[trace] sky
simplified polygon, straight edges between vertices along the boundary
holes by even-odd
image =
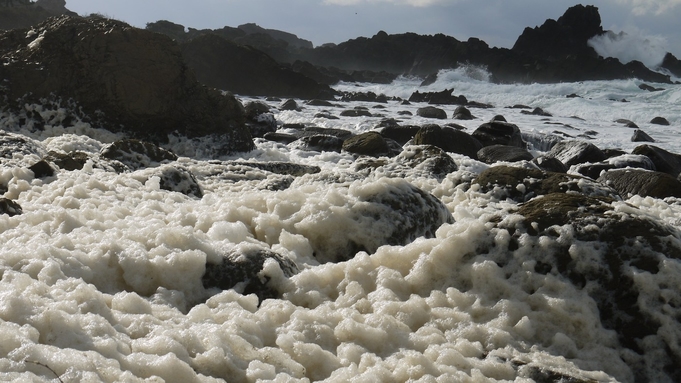
[[[149,22],[166,20],[197,29],[215,29],[227,26],[235,27],[247,23],[256,23],[262,27],[286,31],[313,42],[315,46],[327,43],[338,43],[359,37],[371,37],[381,30],[391,34],[410,32],[427,35],[442,33],[464,41],[471,37],[478,37],[494,47],[511,48],[525,27],[539,26],[547,19],[557,19],[570,7],[577,4],[594,5],[599,8],[603,28],[617,32],[625,31],[630,38],[615,44],[602,43],[604,51],[614,51],[613,56],[622,55],[624,51],[636,58],[641,55],[663,56],[668,51],[681,58],[681,0],[593,0],[589,3],[561,0],[254,0],[67,0],[67,8],[79,14],[100,13],[142,28]]]

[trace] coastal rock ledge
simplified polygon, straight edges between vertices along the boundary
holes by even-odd
[[[10,108],[20,108],[24,103],[38,102],[42,99],[52,99],[71,106],[83,116],[96,117],[93,125],[115,131],[123,131],[135,137],[153,141],[167,141],[167,135],[174,132],[189,137],[216,135],[220,137],[220,141],[229,143],[225,151],[247,151],[253,148],[252,138],[246,128],[243,106],[236,98],[200,84],[184,62],[178,45],[166,36],[132,27],[122,22],[94,16],[85,18],[64,15],[51,18],[29,30],[23,28],[0,33],[0,78],[5,79],[1,91],[8,101]]]

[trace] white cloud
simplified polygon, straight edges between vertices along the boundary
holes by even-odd
[[[324,0],[324,4],[343,5],[347,6],[350,5],[366,4],[389,3],[399,5],[407,5],[417,7],[425,7],[438,4],[442,4],[448,2],[447,0]]]
[[[617,3],[631,7],[634,15],[640,16],[650,14],[661,15],[681,5],[681,0],[616,0]]]

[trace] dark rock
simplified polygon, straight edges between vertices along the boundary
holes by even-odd
[[[538,108],[534,108],[531,112],[529,111],[523,110],[522,109],[521,114],[531,115],[535,115],[547,117],[551,117],[552,116],[550,113],[546,112],[541,108],[537,107]]]
[[[604,32],[601,26],[601,19],[597,7],[577,5],[568,9],[557,21],[549,18],[541,27],[529,28],[525,29],[512,48],[514,52],[535,57],[545,58],[549,61],[556,61],[570,55],[577,55],[596,56],[595,50],[587,45],[588,40]]]
[[[45,161],[52,162],[61,169],[69,171],[77,170],[81,170],[85,164],[89,159],[88,154],[83,152],[62,153],[50,151],[44,159]]]
[[[302,137],[316,135],[324,135],[333,136],[343,140],[350,138],[355,134],[350,131],[342,129],[332,128],[326,128],[314,126],[309,126],[294,124],[284,124],[283,127],[285,129],[295,129],[294,135],[300,138]]]
[[[426,107],[420,108],[417,109],[417,115],[426,118],[442,119],[446,119],[447,117],[447,113],[442,109],[430,106]]]
[[[32,155],[36,155],[42,158],[43,151],[42,147],[35,141],[22,135],[0,131],[0,163],[3,160],[12,160],[17,155],[22,157]]]
[[[463,120],[470,120],[475,118],[470,111],[470,110],[463,106],[458,106],[455,110],[453,116],[454,119]]]
[[[253,142],[244,125],[243,107],[235,98],[207,88],[198,83],[193,73],[185,64],[178,46],[166,36],[132,27],[122,22],[98,17],[87,18],[60,16],[39,24],[29,33],[23,30],[15,30],[3,33],[0,37],[0,51],[4,56],[1,76],[10,80],[5,91],[9,99],[16,100],[25,97],[35,100],[60,98],[76,100],[79,109],[91,116],[98,116],[99,125],[115,131],[123,130],[144,138],[156,140],[167,140],[167,134],[174,132],[190,137],[206,136],[218,132],[228,138],[230,151],[247,151],[253,149]],[[42,40],[35,44],[37,36]]]
[[[462,154],[477,160],[477,153],[483,146],[476,138],[462,131],[448,127],[443,128],[437,125],[424,125],[417,133],[412,142],[417,145],[431,145],[436,146],[447,152]]]
[[[315,151],[322,152],[326,151],[333,152],[341,152],[344,140],[334,136],[321,134],[312,135],[303,137],[290,144],[295,148],[303,150]]]
[[[541,169],[548,172],[566,173],[568,169],[561,161],[553,157],[540,156],[533,159],[532,162],[536,165]]]
[[[27,29],[44,21],[51,17],[66,14],[76,16],[76,14],[65,8],[66,1],[53,1],[39,0],[37,1],[23,1],[19,4],[13,5],[11,1],[9,6],[1,6],[0,11],[0,30]]]
[[[232,166],[246,167],[263,170],[272,173],[282,175],[288,175],[298,177],[307,174],[314,174],[318,173],[322,170],[316,166],[304,165],[286,162],[268,161],[270,162],[257,162],[235,161],[226,162],[227,165]]]
[[[484,193],[494,191],[499,199],[509,198],[518,202],[524,202],[536,197],[556,193],[577,192],[581,194],[595,196],[607,196],[613,198],[618,196],[614,190],[600,183],[577,176],[562,173],[546,172],[541,170],[500,165],[490,167],[482,172],[473,180],[474,184],[480,185],[480,191]]]
[[[297,110],[299,109],[298,105],[296,101],[292,99],[287,99],[280,104],[279,107],[280,110],[287,111]]]
[[[307,235],[314,250],[316,258],[321,262],[339,262],[353,258],[357,252],[362,251],[372,254],[382,245],[404,246],[420,237],[432,238],[439,227],[444,224],[453,222],[452,215],[444,204],[435,197],[400,178],[384,178],[379,181],[364,183],[361,188],[362,192],[354,196],[357,201],[341,209],[329,210],[318,219],[326,219],[326,214],[330,215],[341,214],[342,218],[329,217],[331,223],[339,218],[345,225],[339,230],[320,231],[317,224],[314,235]]]
[[[426,102],[430,104],[447,105],[466,105],[469,101],[463,96],[452,96],[453,89],[446,89],[439,92],[429,92],[423,93],[416,91],[411,95],[408,101],[413,102]]]
[[[23,211],[20,205],[14,201],[0,196],[0,214],[6,214],[11,217],[13,216],[20,215],[24,212]]]
[[[411,145],[403,149],[405,150],[396,157],[397,162],[411,169],[417,169],[425,171],[431,177],[440,180],[449,174],[458,170],[457,166],[453,159],[444,151],[436,146],[428,145]]]
[[[585,163],[595,163],[605,160],[605,154],[596,146],[590,143],[582,141],[574,141],[562,141],[553,146],[551,150],[546,155],[549,157],[555,157],[568,167],[576,164]]]
[[[368,92],[346,92],[342,93],[341,97],[341,101],[350,102],[355,101],[370,102],[383,103],[387,103],[388,99],[383,93],[378,95],[375,93],[370,91]]]
[[[649,122],[652,124],[667,126],[671,124],[669,122],[666,118],[657,116],[659,117],[655,117]]]
[[[34,173],[35,178],[40,178],[51,177],[55,175],[55,170],[51,167],[49,163],[44,160],[41,160],[28,168]]]
[[[506,118],[502,115],[496,115],[489,121],[492,122],[496,122],[494,121],[501,122],[507,122]]]
[[[273,141],[285,144],[288,144],[297,140],[299,137],[295,135],[277,132],[272,132],[274,133],[267,133],[262,137],[266,139],[266,140]]]
[[[631,153],[634,154],[643,155],[651,159],[654,164],[657,171],[663,172],[671,175],[677,178],[681,172],[681,156],[667,151],[655,146],[645,144],[636,147]]]
[[[171,166],[162,166],[156,174],[160,179],[160,188],[164,190],[178,192],[188,196],[192,196],[201,199],[203,196],[203,192],[195,176],[189,171],[183,168]]]
[[[314,118],[321,118],[333,120],[337,120],[340,118],[327,112],[323,112],[321,113],[315,114]]]
[[[605,172],[602,176],[598,178],[598,182],[604,183],[617,191],[622,197],[627,198],[631,195],[638,195],[644,197],[664,198],[669,197],[681,197],[681,182],[674,177],[666,173],[659,172],[640,169],[619,169]]]
[[[197,78],[206,85],[238,94],[257,96],[270,96],[309,99],[331,99],[335,92],[327,85],[317,83],[316,81],[280,64],[267,54],[248,45],[241,45],[214,34],[206,34],[181,44],[182,54],[188,65],[196,74]]]
[[[582,98],[582,97],[574,93],[566,95],[566,98]]]
[[[632,121],[625,119],[618,119],[614,122],[625,125],[626,127],[638,129],[639,127]]]
[[[330,102],[331,101],[317,99],[313,99],[306,102],[306,104],[312,106],[317,106],[332,107],[335,105]]]
[[[503,161],[506,162],[531,161],[534,157],[530,152],[525,149],[514,146],[500,145],[492,145],[484,147],[477,152],[477,156],[480,161],[490,164]]]
[[[178,157],[171,152],[148,142],[141,141],[133,139],[125,139],[117,141],[102,149],[100,155],[104,158],[121,162],[133,170],[148,167],[154,166],[166,161],[175,161]]]
[[[205,289],[218,289],[222,290],[233,289],[244,295],[256,294],[260,302],[266,299],[278,299],[282,293],[272,281],[278,275],[269,275],[264,270],[265,262],[270,259],[276,261],[283,276],[287,278],[297,274],[299,270],[296,264],[290,259],[266,249],[246,249],[235,250],[223,255],[220,263],[207,262],[205,272],[202,278],[202,283]]]
[[[268,133],[275,132],[277,129],[277,122],[273,115],[269,112],[270,110],[268,105],[259,101],[250,101],[245,106],[245,111],[247,120],[246,125],[252,137],[262,137]]]
[[[667,52],[662,62],[661,67],[666,69],[670,71],[673,75],[677,77],[681,77],[681,61],[676,58],[673,54]]]
[[[398,111],[397,114],[403,116],[412,116],[413,114],[412,112],[408,111]]]
[[[655,142],[655,140],[646,133],[640,129],[636,129],[633,134],[631,138],[632,143],[633,142]]]
[[[415,136],[422,127],[416,126],[388,126],[383,128],[380,132],[382,136],[392,139],[403,145],[405,144]]]
[[[578,194],[555,193],[536,198],[520,206],[516,213],[525,217],[525,227],[530,236],[555,238],[556,243],[566,243],[563,247],[543,254],[539,252],[534,255],[539,262],[553,266],[551,271],[560,275],[593,298],[597,305],[602,325],[615,331],[622,346],[640,354],[661,350],[655,371],[674,371],[679,357],[668,345],[646,345],[643,339],[660,331],[663,325],[660,320],[663,303],[657,303],[660,291],[666,287],[658,284],[638,281],[636,277],[641,274],[654,275],[667,268],[668,263],[677,264],[681,258],[681,249],[678,243],[679,231],[673,227],[651,220],[644,214],[633,209],[618,211],[612,207],[612,199],[600,197],[596,198]],[[569,236],[562,238],[561,232],[554,229],[555,225],[561,226],[570,225]]]
[[[342,149],[348,152],[356,154],[378,157],[381,156],[389,155],[390,149],[386,141],[380,133],[371,131],[354,136],[345,140],[342,146]]]
[[[525,148],[526,144],[523,140],[519,127],[514,124],[496,121],[492,121],[479,126],[472,134],[483,146],[502,145],[516,146],[521,148]]]
[[[638,86],[641,90],[649,91],[650,92],[662,91],[665,89],[661,88],[656,88],[647,84],[643,83]]]
[[[368,110],[358,109],[352,109],[348,110],[345,110],[340,113],[341,116],[350,117],[360,117],[362,116],[367,117],[371,117],[372,115]]]

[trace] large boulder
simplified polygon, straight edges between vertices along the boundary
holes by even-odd
[[[483,146],[502,145],[515,146],[521,148],[526,148],[526,144],[523,140],[519,127],[517,125],[500,121],[490,121],[479,126],[471,135],[481,142]]]
[[[476,138],[463,131],[447,127],[443,128],[437,125],[432,124],[430,125],[425,125],[418,131],[412,142],[417,145],[432,145],[438,147],[447,152],[462,154],[477,160],[477,153],[483,146]]]
[[[669,152],[661,148],[652,145],[644,144],[636,147],[632,152],[632,154],[641,155],[645,156],[651,159],[655,166],[655,170],[669,174],[677,178],[681,172],[681,155]]]
[[[239,101],[200,84],[184,62],[178,46],[169,37],[132,27],[122,22],[99,17],[82,17],[60,16],[48,20],[29,30],[13,30],[0,34],[0,78],[9,80],[5,92],[9,100],[50,98],[73,99],[84,112],[92,116],[103,116],[98,123],[111,130],[122,130],[144,138],[159,140],[167,139],[168,134],[176,131],[183,135],[194,137],[216,134],[224,135],[229,144],[230,151],[247,151],[253,149],[253,142],[244,125],[243,107]]]
[[[681,197],[681,182],[674,177],[666,173],[641,169],[618,169],[608,171],[598,178],[598,182],[604,183],[618,191],[622,197],[626,198],[632,195],[639,195],[643,197],[648,197],[663,198],[672,196],[677,198]]]
[[[328,85],[322,85],[300,73],[281,65],[265,53],[249,46],[240,45],[214,34],[207,34],[182,44],[182,53],[190,68],[195,72],[198,79],[205,84],[220,89],[229,91],[236,94],[262,96],[289,97],[305,99],[332,99],[335,92]]]
[[[590,143],[583,141],[571,140],[569,141],[562,141],[553,146],[551,150],[547,154],[547,156],[556,158],[569,167],[573,165],[584,163],[595,163],[600,162],[606,159],[606,156],[601,149]]]
[[[590,197],[580,194],[554,193],[528,201],[515,212],[524,218],[524,224],[506,228],[523,241],[523,247],[534,246],[542,251],[529,252],[528,256],[534,260],[534,272],[553,278],[558,278],[593,299],[603,327],[613,330],[620,344],[628,350],[619,353],[634,372],[636,381],[647,381],[652,373],[662,381],[679,381],[681,374],[678,366],[681,361],[681,353],[676,344],[676,337],[666,334],[678,334],[680,330],[679,321],[666,320],[668,310],[678,311],[676,294],[666,295],[674,281],[667,271],[681,266],[680,232],[677,228],[658,220],[652,220],[648,214],[630,206],[620,209],[625,204],[605,197]],[[645,356],[654,353],[655,363],[651,365]],[[531,264],[526,256],[522,261],[523,265]],[[512,258],[525,256],[515,252]],[[528,272],[518,268],[519,273]]]

